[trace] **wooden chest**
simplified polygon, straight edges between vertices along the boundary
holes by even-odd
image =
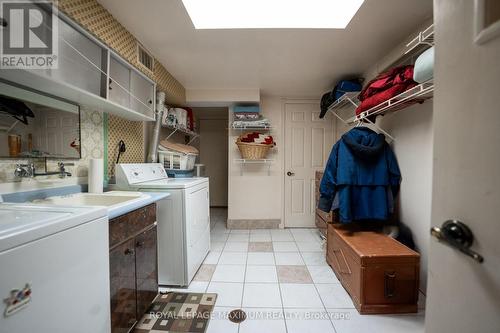
[[[370,231],[365,231],[332,224],[328,224],[327,241],[327,261],[334,271],[340,281],[351,297],[355,306],[361,314],[413,313],[417,311],[419,279],[419,254],[386,235]]]

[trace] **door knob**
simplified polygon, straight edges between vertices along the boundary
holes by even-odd
[[[293,176],[296,174],[290,171],[288,171],[287,174],[287,176]]]
[[[482,263],[485,259],[479,254],[470,249],[473,243],[474,238],[472,232],[468,226],[462,222],[455,220],[448,220],[442,224],[441,228],[436,227],[430,228],[431,235],[437,239],[441,242],[445,243],[457,249],[461,252],[471,257],[478,262]]]

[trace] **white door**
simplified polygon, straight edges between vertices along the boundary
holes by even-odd
[[[40,117],[36,123],[37,129],[35,139],[35,146],[36,148],[49,153],[53,155],[66,157],[79,158],[80,154],[79,148],[71,146],[74,141],[78,142],[80,138],[79,127],[79,116],[77,111],[75,109],[75,113],[54,109],[45,108],[38,113]]]
[[[432,201],[432,224],[438,227],[447,219],[457,219],[469,226],[475,237],[472,249],[485,257],[481,264],[455,249],[431,239],[429,253],[428,293],[426,313],[426,333],[500,332],[500,93],[500,37],[486,44],[478,45],[474,43],[473,0],[434,0],[436,51],[434,110],[433,114],[434,142],[433,190]]]
[[[333,142],[333,122],[330,114],[319,120],[320,109],[318,101],[285,101],[284,107],[285,121],[285,227],[315,227],[315,171],[323,170],[329,156]]]

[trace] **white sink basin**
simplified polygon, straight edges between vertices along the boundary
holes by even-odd
[[[139,192],[132,192],[113,191],[100,194],[84,193],[79,193],[61,196],[57,196],[34,200],[33,203],[38,203],[69,206],[104,206],[110,208],[112,208],[129,204],[133,202],[143,200],[146,195]]]
[[[55,212],[45,212],[41,213],[37,211],[25,210],[15,210],[17,209],[8,210],[0,209],[0,225],[4,227],[7,226],[16,226],[21,224],[25,224],[31,221],[37,221],[37,223],[43,223],[48,220],[55,218],[64,217],[70,214],[65,213]]]

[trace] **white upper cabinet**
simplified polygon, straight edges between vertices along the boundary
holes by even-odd
[[[131,71],[131,79],[130,83],[131,93],[130,108],[139,112],[146,115],[154,114],[155,100],[155,87],[154,83],[144,77],[135,71]]]
[[[104,78],[105,70],[102,65],[106,62],[106,55],[105,51],[102,47],[62,20],[59,20],[58,57],[58,68],[49,70],[49,75],[53,78],[67,83],[99,96],[103,95],[101,89],[102,85],[101,80]]]
[[[117,59],[114,55],[111,55],[109,65],[108,96],[109,100],[130,109],[130,83],[131,69],[123,63]]]
[[[111,54],[109,65],[108,96],[109,100],[148,117],[154,118],[154,106],[155,86],[154,82],[138,71],[130,65],[118,58],[115,54]]]
[[[103,43],[65,16],[60,14],[57,39],[58,51],[58,67],[51,69],[0,69],[0,79],[33,89],[43,93],[62,98],[94,110],[105,112],[133,121],[155,121],[155,83],[133,66],[112,51]]]

